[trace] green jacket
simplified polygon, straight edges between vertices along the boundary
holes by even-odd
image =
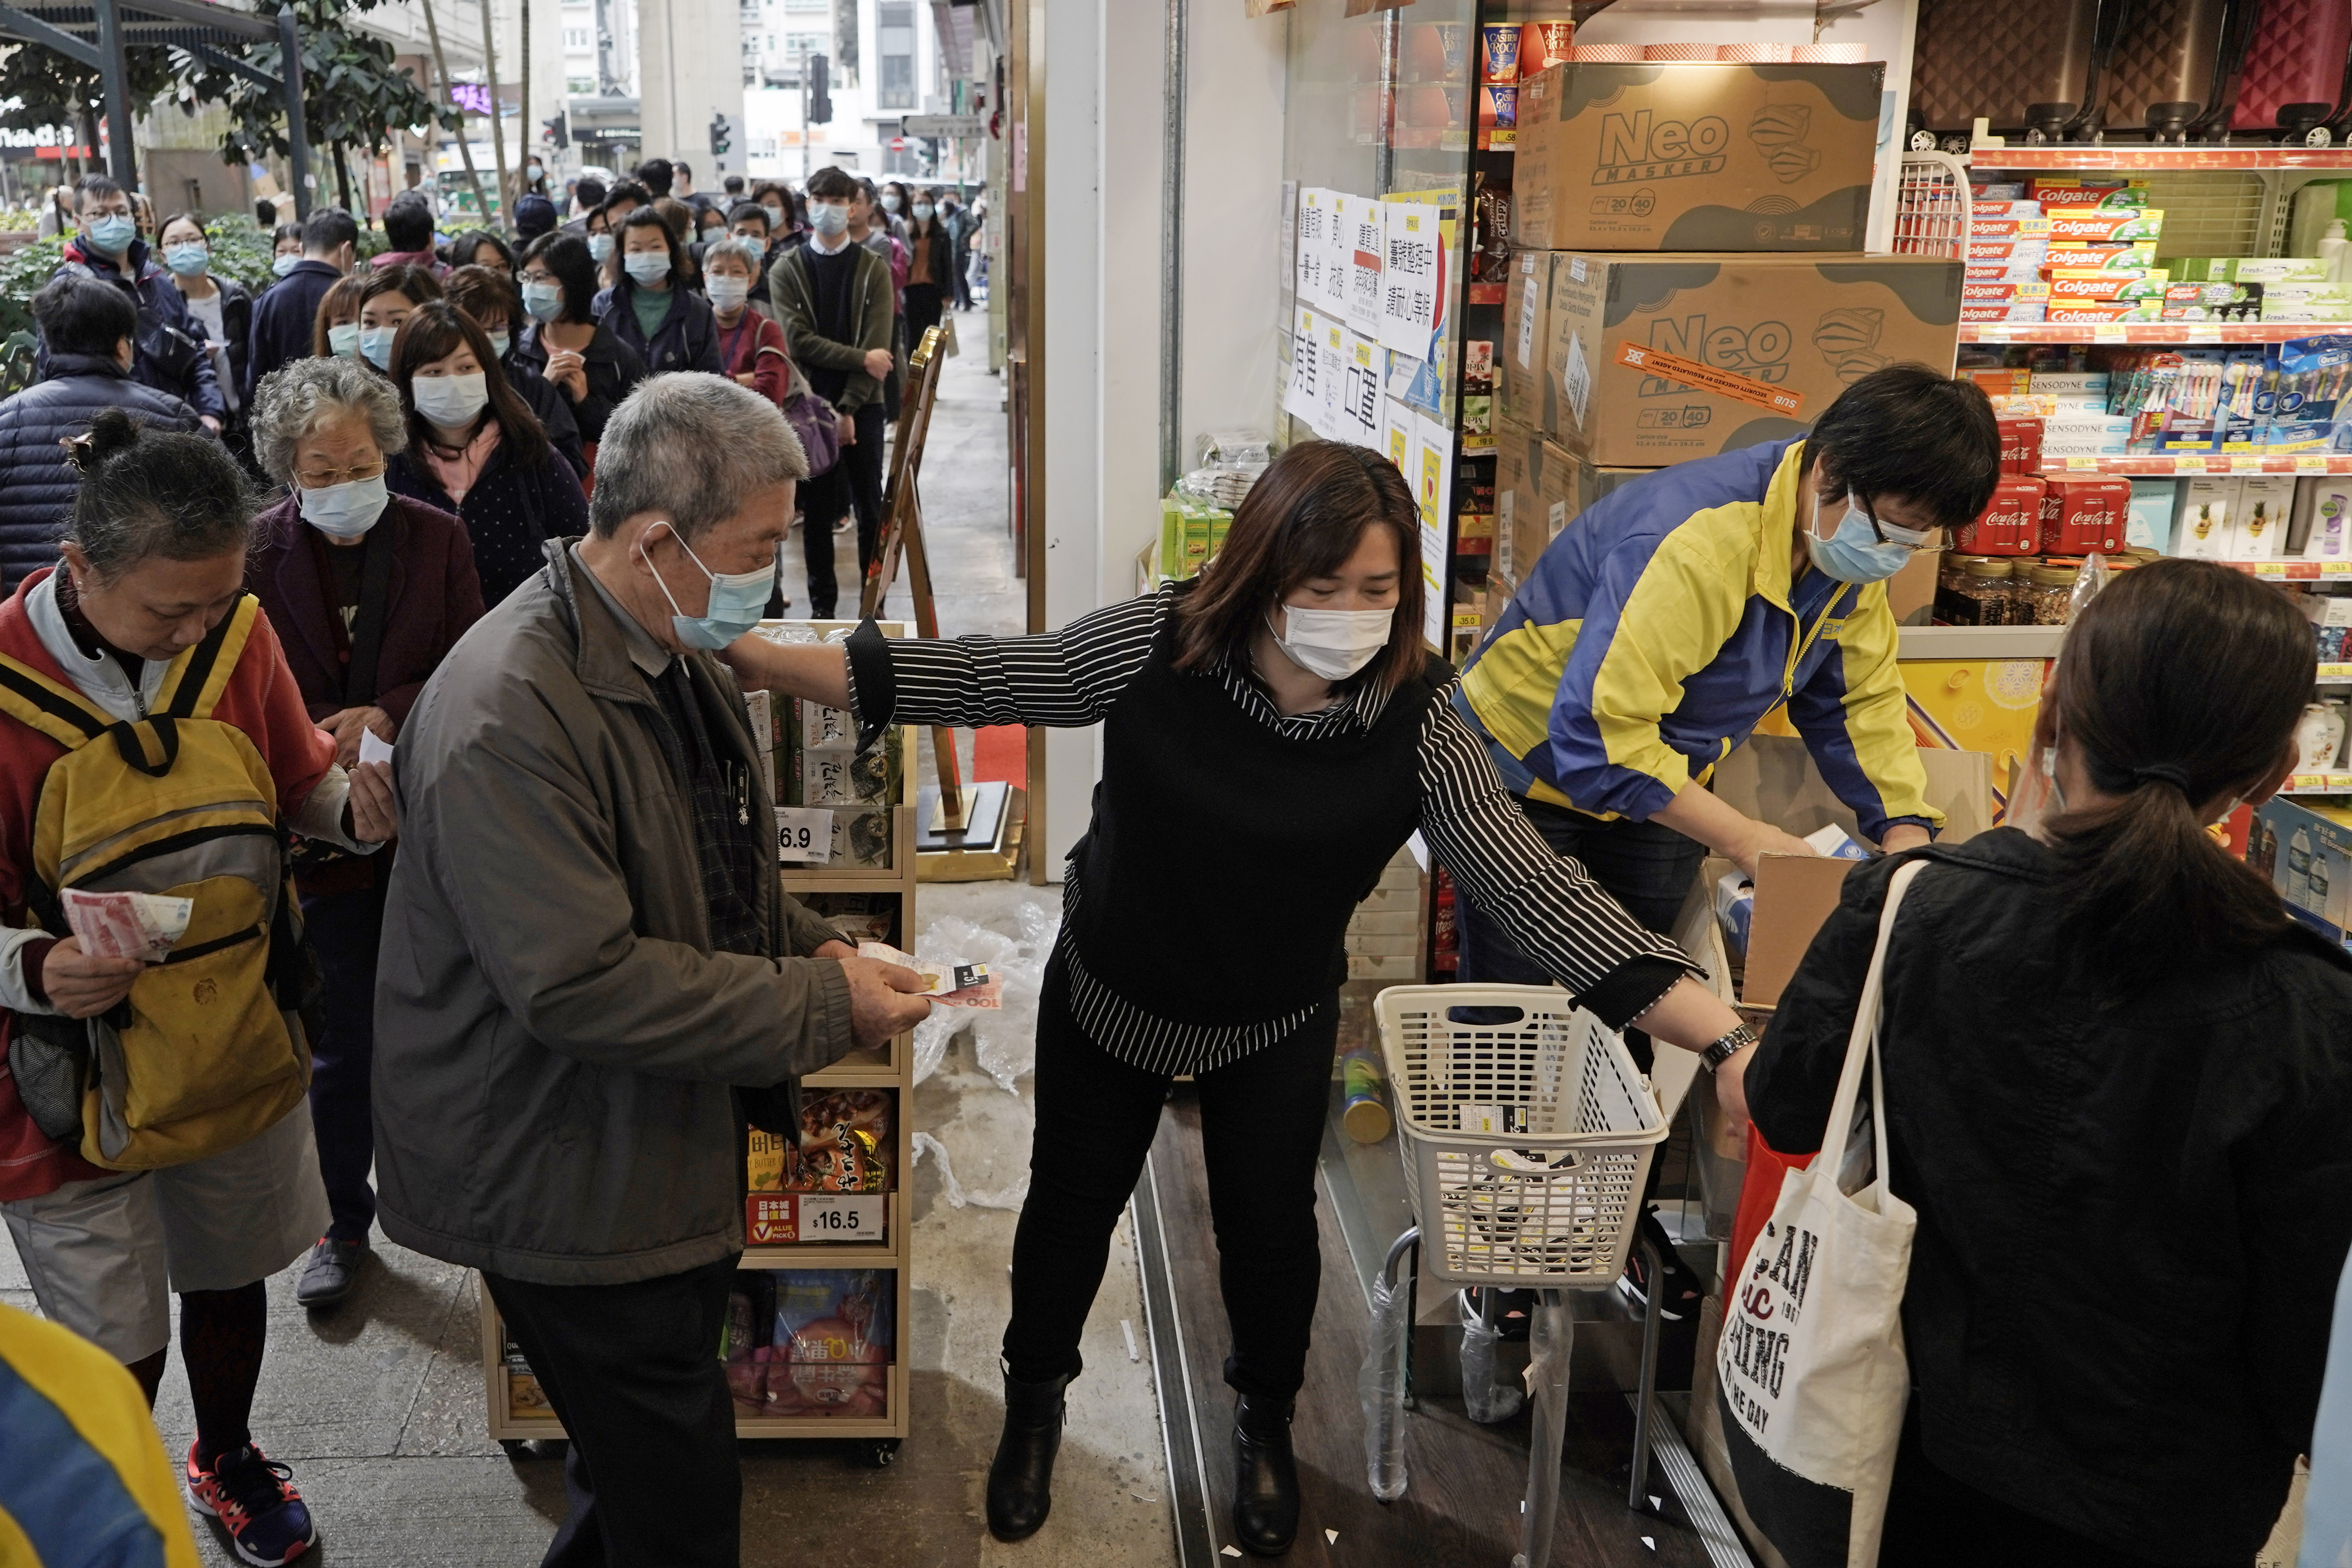
[[[840,396],[833,400],[838,413],[850,414],[881,395],[881,383],[866,373],[862,360],[870,349],[892,349],[894,297],[889,264],[870,249],[852,242],[851,248],[859,257],[851,287],[851,307],[857,330],[855,341],[845,342],[824,336],[818,330],[813,275],[805,245],[787,251],[769,270],[769,291],[777,320],[784,331],[789,357],[806,373],[813,366],[845,373],[847,381]]]

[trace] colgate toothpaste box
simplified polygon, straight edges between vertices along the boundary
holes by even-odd
[[[2047,216],[1978,217],[1971,214],[1970,238],[1995,239],[2053,238],[2052,222]],[[2073,237],[2085,238],[2097,237],[2090,234]]]
[[[2144,242],[2121,245],[2095,244],[2071,241],[2049,243],[2042,264],[2046,273],[2061,268],[2131,274],[2146,272],[2156,266],[2154,242]]]
[[[1979,199],[1972,200],[1970,210],[1972,219],[2021,218],[2026,217],[2038,218],[2045,216],[2041,203],[2026,199]]]
[[[2005,475],[2027,476],[2035,473],[2041,463],[2042,421],[2030,416],[2001,416],[1997,417],[2000,446],[2000,470]]]
[[[2045,482],[2031,476],[2005,476],[1997,481],[1990,501],[1978,518],[1956,530],[1952,547],[1963,553],[1989,555],[2021,555],[2037,553],[2040,544]]]
[[[2086,269],[2061,268],[2051,271],[2049,278],[2050,296],[2053,301],[2154,300],[2160,306],[2165,300],[2168,275],[2159,268],[2138,274]]]
[[[2053,296],[2048,304],[2045,319],[2049,321],[2090,324],[2154,321],[2161,319],[2164,306],[2161,298],[2124,300],[2087,300],[2066,299]]]
[[[2043,299],[2026,301],[1990,301],[1974,304],[1963,302],[1960,308],[1960,320],[1964,322],[2011,322],[2037,323],[2044,321],[2048,303]]]
[[[2103,207],[2095,208],[2065,208],[2052,212],[2046,219],[2048,236],[2053,243],[2074,242],[2118,245],[2158,240],[2164,216],[2161,209],[2137,209],[2126,207]]]
[[[2115,553],[2124,546],[2131,497],[2131,481],[2118,477],[2053,479],[2046,482],[2040,510],[2042,550],[2059,554]]]
[[[1965,303],[2008,302],[2048,300],[2054,293],[2050,285],[2040,280],[1994,281],[1963,279],[1961,298]]]

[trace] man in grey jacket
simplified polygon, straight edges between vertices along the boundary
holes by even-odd
[[[650,377],[606,425],[588,539],[550,542],[547,567],[474,626],[427,684],[401,734],[394,776],[410,810],[384,915],[373,1088],[381,1224],[396,1242],[483,1272],[488,1288],[569,1435],[568,1512],[546,1563],[735,1564],[740,1495],[730,1395],[716,1355],[733,1270],[742,1248],[743,1115],[780,1131],[797,1125],[795,1080],[857,1047],[881,1043],[927,1015],[919,975],[866,959],[780,889],[772,824],[742,699],[731,676],[709,655],[759,618],[806,459],[775,405],[729,380],[690,373]]]

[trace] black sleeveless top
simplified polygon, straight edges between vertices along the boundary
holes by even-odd
[[[1073,936],[1087,972],[1128,1000],[1175,1023],[1231,1026],[1276,1018],[1321,1003],[1347,977],[1344,934],[1349,918],[1418,824],[1423,797],[1417,756],[1425,711],[1454,673],[1434,656],[1396,690],[1370,729],[1300,739],[1283,736],[1240,709],[1214,673],[1174,669],[1178,616],[1165,617],[1148,659],[1104,719],[1102,773],[1089,830],[1071,853],[1081,886]]]

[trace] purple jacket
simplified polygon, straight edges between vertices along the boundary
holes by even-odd
[[[443,658],[484,611],[465,524],[445,511],[394,493],[376,528],[393,528],[394,551],[375,701],[399,726]],[[289,496],[263,514],[268,542],[250,560],[247,582],[272,622],[312,720],[320,720],[348,706],[341,699],[343,668],[336,647],[332,616],[297,498]]]

